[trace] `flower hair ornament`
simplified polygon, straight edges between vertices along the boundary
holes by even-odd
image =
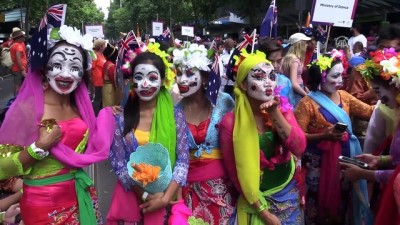
[[[93,36],[90,34],[86,34],[82,36],[80,30],[66,25],[64,25],[59,28],[52,28],[50,32],[49,38],[47,44],[47,48],[48,50],[55,46],[56,43],[63,40],[72,45],[74,45],[81,48],[85,51],[87,52],[88,62],[88,68],[84,68],[87,70],[91,69],[91,59],[96,59],[96,56],[93,50]]]
[[[320,70],[322,77],[322,82],[325,82],[327,74],[326,71],[331,68],[332,63],[334,59],[334,58],[326,56],[320,55],[315,61],[308,65],[308,67],[311,67],[313,65],[317,65]]]
[[[174,83],[174,81],[176,74],[173,69],[173,64],[168,62],[168,58],[170,56],[164,51],[160,50],[160,44],[158,43],[150,43],[147,47],[147,51],[155,54],[159,56],[162,60],[165,66],[166,71],[165,74],[164,86],[165,86],[167,90],[171,90]]]
[[[395,85],[396,88],[400,89],[400,63],[399,61],[400,57],[400,53],[397,53],[394,48],[386,48],[383,50],[378,50],[370,53],[371,59],[366,60],[364,64],[360,64],[360,65],[356,67],[356,70],[360,72],[364,79],[369,80],[376,78],[389,81],[391,85]]]
[[[205,47],[204,45],[192,44],[187,48],[179,49],[175,49],[173,52],[173,64],[177,67],[181,66],[185,66],[208,72],[210,71],[209,65],[211,64],[211,60],[207,57],[208,55],[208,51]]]

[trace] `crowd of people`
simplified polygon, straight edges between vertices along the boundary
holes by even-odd
[[[127,224],[215,224],[321,225],[326,224],[383,225],[400,224],[399,131],[400,83],[400,24],[383,25],[374,43],[368,43],[357,25],[352,28],[353,35],[345,49],[335,48],[318,53],[312,32],[291,34],[286,47],[281,41],[266,37],[258,37],[248,48],[238,49],[239,44],[233,38],[205,43],[198,38],[182,46],[173,41],[139,41],[135,49],[98,39],[66,25],[54,29],[47,42],[47,61],[29,69],[30,57],[38,57],[26,50],[24,31],[14,28],[9,45],[16,98],[9,108],[0,127],[0,224],[107,224],[112,225]],[[109,206],[101,206],[93,182],[83,168],[109,159],[117,179]],[[109,207],[108,215],[101,215],[99,207]]]

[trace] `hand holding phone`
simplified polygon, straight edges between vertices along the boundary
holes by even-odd
[[[333,131],[336,133],[342,133],[346,131],[347,130],[347,126],[349,125],[342,123],[339,122],[335,124],[334,127]]]
[[[363,169],[368,169],[368,164],[356,159],[347,157],[345,156],[339,156],[338,158],[340,162],[347,163],[358,166],[359,167]]]

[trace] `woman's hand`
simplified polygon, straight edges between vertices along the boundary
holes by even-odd
[[[162,192],[156,192],[158,193],[150,194],[147,196],[146,201],[148,201],[159,198],[163,197],[164,193]]]
[[[336,132],[334,131],[334,127],[332,124],[332,126],[326,129],[323,134],[324,136],[323,140],[324,139],[334,141],[341,141],[343,138],[343,136],[345,132]]]
[[[269,113],[275,110],[277,110],[280,105],[280,100],[279,96],[274,96],[274,98],[269,101],[266,102],[261,104],[260,106],[260,110],[263,111],[265,111]]]
[[[345,180],[353,182],[364,178],[362,176],[363,169],[355,165],[347,163],[339,162],[341,168],[341,172]]]
[[[271,213],[267,210],[264,210],[260,212],[259,215],[265,224],[270,225],[281,225],[281,222],[279,218],[273,214]]]
[[[368,164],[368,167],[374,170],[378,168],[379,163],[380,159],[380,156],[375,156],[371,154],[361,154],[363,155],[358,155],[354,157]]]
[[[20,215],[21,209],[20,211],[19,203],[16,204],[12,205],[7,209],[7,210],[5,214],[5,221],[4,221],[6,224],[11,223],[9,224],[14,224],[15,222],[15,218],[19,213]]]
[[[49,150],[57,143],[60,141],[62,134],[61,130],[59,125],[53,125],[52,129],[49,131],[48,132],[46,127],[40,127],[39,130],[39,137],[37,141],[35,143],[38,148],[48,151]]]
[[[121,114],[123,110],[123,108],[121,106],[118,105],[110,107],[112,108],[112,111],[114,116],[117,115]]]
[[[146,202],[140,205],[140,209],[141,207],[143,214],[148,213],[156,211],[162,208],[165,208],[170,202],[170,200],[165,198],[164,195],[160,197],[161,196],[155,195],[152,197],[149,195]]]

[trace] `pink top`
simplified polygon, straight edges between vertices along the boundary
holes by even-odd
[[[290,65],[297,64],[297,83],[299,84],[303,84],[303,80],[301,74],[302,76],[303,69],[303,65],[298,58],[297,58],[293,60]],[[283,74],[289,77],[290,77],[290,67],[289,68],[282,65],[282,70]]]
[[[228,112],[223,118],[220,124],[220,142],[224,165],[229,177],[234,184],[237,189],[241,192],[240,184],[237,176],[235,163],[235,159],[233,149],[233,137],[234,119],[234,115],[232,112]],[[304,152],[306,145],[306,139],[303,130],[299,126],[293,113],[290,109],[288,112],[281,112],[285,118],[291,126],[291,131],[289,137],[285,140],[280,142],[284,152],[285,151],[290,151],[294,155],[298,157]],[[260,149],[260,155],[262,152]]]
[[[79,117],[75,117],[70,119],[61,121],[57,121],[58,125],[61,126],[62,135],[61,142],[62,143],[72,149],[75,149],[83,139],[85,134],[87,130],[87,126],[84,121],[80,118]]]

